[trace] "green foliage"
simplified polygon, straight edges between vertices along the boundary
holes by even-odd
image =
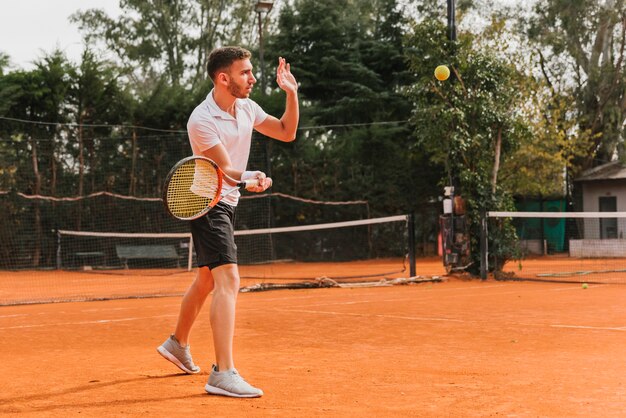
[[[176,160],[191,153],[185,129],[189,115],[212,88],[203,73],[207,53],[217,44],[252,44],[253,4],[249,0],[226,4],[215,0],[163,2],[121,1],[122,15],[114,20],[98,9],[81,12],[74,17],[86,36],[86,49],[79,63],[69,63],[61,53],[50,54],[34,70],[0,73],[0,116],[30,121],[24,122],[0,119],[0,191],[10,190],[31,194],[74,196],[103,191],[141,197],[159,197],[164,177]],[[361,217],[413,212],[422,212],[424,241],[436,238],[436,207],[432,206],[442,170],[414,143],[410,122],[411,104],[401,92],[411,82],[403,44],[406,22],[396,0],[360,0],[324,1],[300,0],[284,6],[275,33],[266,39],[267,62],[276,63],[278,55],[287,57],[299,82],[302,119],[297,141],[287,144],[271,142],[271,169],[276,181],[274,191],[322,200],[368,200],[368,207],[358,209]],[[41,211],[37,203],[24,209],[10,202],[4,210],[35,225],[38,238],[45,237],[61,217],[57,210]],[[284,109],[284,93],[274,85],[267,96],[256,90],[254,97],[270,114],[280,117]],[[316,214],[293,213],[278,206],[273,214],[278,223],[311,222]],[[88,228],[90,209],[86,204],[73,219],[75,229]],[[99,48],[103,46],[116,57],[114,62],[99,61]],[[45,247],[34,251],[46,253]]]
[[[577,121],[567,116],[571,106],[567,98],[559,95],[547,95],[545,86],[542,82],[528,79],[524,95],[528,103],[523,110],[531,133],[517,150],[502,162],[502,186],[517,196],[560,197],[567,195],[564,173],[577,169],[575,163],[586,156],[591,139],[589,131],[580,131],[577,126]]]
[[[415,74],[416,82],[407,92],[414,104],[413,120],[416,126],[415,135],[419,146],[423,147],[434,160],[445,165],[449,177],[439,185],[452,184],[467,203],[475,271],[478,267],[480,229],[479,225],[481,214],[487,210],[506,210],[512,208],[511,194],[499,186],[498,179],[500,165],[507,156],[513,154],[528,136],[528,130],[519,108],[522,103],[519,86],[522,78],[516,68],[491,52],[478,48],[471,36],[461,37],[457,45],[453,45],[446,39],[446,28],[441,23],[434,21],[423,21],[415,26],[409,39],[411,67]],[[449,80],[442,82],[436,80],[433,75],[434,68],[442,63],[450,66],[453,74]]]
[[[521,137],[520,145],[513,152],[503,155],[499,178],[501,187],[517,197],[546,196],[560,197],[566,195],[566,179],[563,173],[572,169],[577,158],[582,157],[588,148],[590,141],[589,131],[580,131],[577,127],[577,121],[571,117],[571,103],[544,80],[536,78],[533,68],[541,54],[536,53],[526,39],[510,25],[511,19],[495,14],[489,24],[476,38],[477,42],[483,50],[487,49],[520,70],[515,83],[520,98],[517,110],[524,122],[526,134]]]
[[[35,122],[31,123],[4,120],[0,121],[1,148],[0,159],[4,173],[13,172],[12,178],[0,183],[0,191],[15,187],[20,191],[56,195],[81,195],[105,190],[125,194],[154,196],[159,194],[164,176],[176,160],[190,153],[187,137],[184,132],[189,114],[208,92],[208,84],[201,84],[202,88],[191,92],[186,88],[169,84],[164,79],[147,93],[138,94],[121,81],[122,69],[107,62],[97,60],[91,50],[85,50],[80,63],[72,66],[62,55],[56,53],[42,60],[34,70],[12,72],[0,78],[0,97],[6,98],[0,107],[2,116]],[[131,126],[149,126],[152,130],[138,129]],[[37,171],[32,165],[37,162]]]
[[[274,170],[282,180],[291,179],[288,192],[299,195],[340,200],[366,199],[370,202],[373,215],[413,211],[428,211],[430,202],[436,195],[436,179],[440,176],[441,168],[431,162],[412,140],[410,123],[411,106],[402,93],[403,87],[411,83],[403,45],[405,21],[396,0],[362,1],[347,0],[335,1],[297,0],[281,9],[278,33],[268,40],[269,58],[274,61],[280,54],[292,62],[292,70],[299,82],[302,101],[301,129],[296,143],[274,146]]]
[[[226,43],[248,45],[251,41],[251,34],[254,27],[252,16],[253,4],[250,0],[243,0],[235,2],[226,2],[219,0],[201,0],[197,1],[185,0],[162,1],[152,0],[120,0],[121,16],[115,20],[99,9],[91,9],[75,13],[72,17],[72,21],[78,24],[89,45],[98,45],[102,42],[108,50],[113,52],[135,82],[139,83],[152,79],[156,84],[164,72],[169,83],[175,85],[181,84],[198,85],[204,78],[206,61],[209,53],[215,47]]]
[[[271,173],[277,180],[274,191],[323,200],[368,200],[371,216],[417,211],[428,224],[441,209],[436,199],[444,185],[454,184],[467,203],[471,224],[472,254],[478,258],[478,220],[483,210],[512,210],[512,195],[563,195],[565,169],[569,178],[581,169],[623,152],[624,100],[623,30],[624,0],[588,1],[540,0],[527,27],[534,51],[512,34],[508,18],[498,15],[475,33],[460,32],[457,44],[447,40],[444,2],[432,0],[408,3],[417,16],[408,19],[398,0],[295,0],[281,3],[276,24],[266,26],[264,34],[266,67],[274,66],[279,55],[287,58],[300,84],[301,120],[297,141],[287,144],[271,142]],[[65,196],[105,190],[135,196],[158,196],[167,169],[179,158],[190,153],[185,127],[191,112],[212,88],[203,71],[208,53],[216,45],[239,44],[254,49],[258,43],[253,1],[190,0],[162,1],[121,0],[122,15],[115,19],[94,8],[74,15],[88,46],[79,63],[72,64],[58,50],[43,58],[32,71],[10,71],[7,55],[0,54],[0,116],[46,123],[41,125],[0,119],[0,189]],[[273,83],[274,73],[263,71],[269,94],[256,88],[253,99],[279,118],[284,108],[284,93]],[[516,254],[508,245],[515,231],[506,222],[491,229],[491,237],[502,242],[502,254],[491,254],[500,263]],[[449,64],[453,74],[447,82],[435,81],[432,71],[439,64]],[[460,19],[486,2],[458,1],[457,10]],[[114,55],[114,64],[97,59],[101,46]],[[436,234],[434,223],[425,226],[425,236]],[[276,218],[291,215],[276,208]],[[518,54],[511,54],[517,40]]]
[[[43,175],[45,170],[56,170],[58,164],[56,156],[63,145],[58,141],[34,142],[35,138],[60,138],[60,131],[53,122],[63,123],[67,121],[66,111],[67,107],[66,99],[70,85],[67,62],[60,52],[54,52],[35,64],[36,68],[29,72],[19,71],[7,74],[0,82],[0,95],[8,98],[3,107],[3,114],[12,118],[45,121],[51,123],[46,125],[31,125],[25,130],[16,130],[16,123],[6,122],[0,123],[0,134],[13,142],[28,143],[30,150],[23,149],[18,152],[16,160],[8,162],[15,176],[24,180],[32,193],[39,193],[43,188],[55,187],[55,176]],[[37,155],[37,159],[28,158],[32,155]]]
[[[5,70],[9,67],[10,59],[9,55],[0,51],[0,76],[4,76]]]
[[[576,157],[570,170],[574,176],[582,170],[610,161],[617,152],[624,159],[623,129],[626,118],[626,102],[623,98],[626,90],[626,76],[624,62],[626,3],[622,0],[597,1],[593,0],[581,0],[574,2],[562,0],[542,0],[537,2],[533,16],[526,21],[529,38],[541,52],[540,64],[543,76],[555,94],[570,102],[570,112],[564,121],[575,120],[578,130],[589,139],[585,152]]]

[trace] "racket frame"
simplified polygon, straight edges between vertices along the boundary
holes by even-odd
[[[165,180],[162,198],[167,212],[173,217],[180,220],[192,220],[197,219],[205,215],[225,196],[232,193],[241,188],[247,188],[257,186],[259,183],[258,179],[254,179],[242,181],[236,180],[224,173],[214,161],[206,157],[194,155],[182,159],[175,164],[169,172]],[[216,171],[218,179],[218,184],[216,196],[209,202],[204,210],[193,216],[184,218],[173,214],[169,207],[167,198],[170,182],[179,167],[187,163],[192,160],[202,160],[208,163],[214,167]],[[224,179],[237,187],[234,188],[224,195],[221,195]]]

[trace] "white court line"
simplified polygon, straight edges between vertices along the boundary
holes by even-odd
[[[103,309],[99,308],[89,309],[80,310],[79,312],[85,313],[86,312],[94,312],[107,311],[114,312],[112,311],[132,310],[137,310],[137,307],[119,307],[115,308],[111,308]],[[140,308],[144,310],[145,307]]]
[[[552,291],[559,291],[572,290],[581,291],[581,287],[583,283],[584,282],[579,282],[581,283],[573,283],[568,287],[559,288],[553,289],[549,289]],[[604,287],[611,286],[608,284],[595,284],[591,285],[588,285],[588,289],[596,288],[600,287]]]
[[[447,297],[489,296],[511,294],[519,293],[519,290],[495,293],[491,293],[487,295],[480,293],[469,295],[464,292],[469,289],[485,289],[507,287],[507,283],[497,283],[488,285],[482,284],[460,288],[455,287],[451,288],[438,288],[436,293],[430,292],[421,293],[412,297],[380,300],[365,300],[342,302],[328,302],[306,305],[310,307],[338,305],[351,305],[367,303],[410,301],[419,302],[422,296],[426,296],[430,299],[439,297],[444,291]],[[291,295],[283,297],[277,297],[264,299],[263,302],[305,300],[310,299],[325,300],[317,294],[308,294],[301,296],[295,296]],[[573,284],[566,287],[533,289],[533,292],[527,293],[553,291],[581,291],[579,285]],[[114,308],[96,308],[84,309],[79,312],[108,312],[126,310],[136,310],[136,307],[118,307]],[[55,315],[66,311],[59,312],[38,312],[19,314],[6,315],[0,316],[0,319],[4,318],[36,316],[47,315]],[[140,309],[153,308],[157,308],[180,307],[179,303],[156,305],[151,305],[143,307]],[[30,326],[30,325],[7,327],[0,327],[0,330],[6,329],[29,328],[48,326],[48,325],[39,324]],[[99,323],[107,323],[100,320],[84,322],[51,324],[49,325],[63,325]],[[252,308],[242,307],[238,309],[249,311],[265,311],[266,307],[256,308]],[[370,292],[366,293],[353,293],[352,297],[371,296]],[[610,285],[602,284],[590,285],[588,289],[599,287],[605,287]],[[594,329],[606,329],[623,331],[626,329],[618,328],[609,328],[597,327]],[[521,324],[519,325],[549,326],[545,324]],[[562,325],[563,328],[567,327],[575,328],[576,326]],[[460,291],[456,294],[450,295],[450,292]],[[398,318],[411,319],[411,317],[396,317]],[[445,319],[430,319],[433,320],[447,320]],[[147,318],[157,318],[155,317],[144,317]],[[175,316],[173,315],[163,315],[166,316]],[[310,311],[317,313],[319,311]],[[288,307],[283,310],[287,311]]]
[[[96,308],[80,310],[79,312],[110,312],[114,311],[133,310],[142,310],[155,308],[156,309],[160,309],[170,307],[180,307],[180,303],[176,304],[153,305],[149,305],[138,307],[134,306],[128,307],[106,308]]]
[[[127,310],[137,311],[138,310],[153,309],[165,310],[162,308],[167,308],[171,307],[180,308],[180,303],[176,304],[152,305],[144,306],[140,307],[142,308],[134,307],[103,308],[84,309],[77,311],[71,311],[70,314],[79,313],[109,312]],[[67,311],[59,311],[55,312],[37,312],[18,314],[4,315],[0,315],[0,319],[4,318],[19,317],[46,316],[62,314],[67,314]],[[76,303],[82,303],[81,301]]]
[[[42,324],[24,325],[5,327],[0,327],[0,330],[18,329],[31,328],[52,327],[70,325],[85,325],[102,324],[106,324],[118,322],[141,320],[159,318],[170,317],[174,317],[178,314],[166,314],[168,315],[163,315],[143,317],[137,317],[114,319],[106,319],[87,321],[74,322],[58,323]]]
[[[446,318],[424,317],[414,317],[394,315],[376,314],[365,314],[351,313],[328,311],[305,310],[303,309],[283,309],[277,308],[276,311],[301,313],[324,314],[342,316],[372,317],[396,319],[412,320],[419,321],[436,321],[453,322],[466,323],[469,322],[465,320]]]
[[[450,318],[432,317],[418,317],[378,314],[368,314],[350,313],[331,311],[322,311],[299,309],[283,309],[277,308],[276,311],[295,313],[301,313],[322,314],[340,316],[350,316],[391,319],[397,319],[426,322],[430,321],[437,322],[452,322],[472,324],[492,324],[488,321],[476,321]],[[585,326],[558,324],[544,324],[532,323],[510,322],[504,322],[508,325],[542,327],[591,330],[610,331],[617,331],[626,332],[626,327],[603,327]]]
[[[438,298],[440,294],[429,293],[427,294],[422,294],[412,297],[388,299],[381,299],[373,300],[369,299],[353,301],[325,302],[305,305],[308,307],[312,307],[346,305],[353,305],[367,303],[395,302],[406,301],[411,301],[418,302],[424,300],[423,296],[428,296],[428,299]],[[484,297],[485,293],[468,294],[463,292],[455,295],[446,295],[446,298],[455,297],[460,297],[477,296]],[[572,290],[579,291],[581,290],[577,287],[570,286],[566,288],[562,288],[550,289],[550,291],[557,291]],[[490,293],[488,296],[515,294],[519,293],[519,291],[506,291],[508,292]],[[480,289],[489,288],[498,288],[506,285],[492,285],[490,286],[484,286]],[[283,300],[289,300],[294,298],[285,297],[285,298],[267,299],[272,301]],[[266,308],[252,308],[249,310],[263,310]],[[369,294],[354,295],[357,296],[371,296],[370,292]],[[545,292],[545,289],[537,289],[536,292]],[[316,299],[320,299],[317,296]]]
[[[309,299],[323,299],[323,297],[316,295],[307,295],[305,296],[292,296],[269,298],[263,300],[266,301],[274,301],[293,300],[300,299],[298,300]],[[461,289],[457,288],[447,289],[439,288],[438,291],[452,291],[457,290],[476,289],[480,289],[500,287],[507,286],[504,284],[495,284],[497,285],[477,286],[465,287]],[[371,296],[371,292],[366,293],[355,293],[351,294],[351,297],[367,296]],[[337,288],[321,288],[319,289],[305,289],[308,290],[314,290],[333,289]],[[251,292],[244,295],[252,295],[255,292]],[[409,299],[411,300],[415,300],[415,296]],[[430,292],[428,295],[432,295]],[[242,297],[243,295],[241,295],[238,297]]]
[[[305,306],[310,307],[335,306],[355,305],[360,304],[369,303],[376,304],[384,302],[398,302],[409,301],[418,302],[424,299],[408,298],[398,298],[394,299],[384,299],[370,300],[348,301],[328,302],[312,304],[308,304]],[[263,310],[266,308],[253,308],[250,310]],[[282,309],[291,309],[290,307],[286,307]],[[296,306],[301,306],[300,304]]]
[[[491,296],[498,295],[515,294],[521,292],[518,290],[496,293],[490,293],[487,295],[480,293],[468,295],[465,290],[486,289],[508,287],[508,284],[502,283],[503,284],[479,285],[460,288],[438,288],[437,292],[444,292],[448,293],[447,297],[464,296]],[[316,299],[324,299],[318,295],[307,295],[305,296],[291,296],[271,298],[264,299],[264,301],[274,301]],[[543,293],[547,291],[580,291],[580,286],[577,284],[572,284],[566,287],[563,287],[547,289],[543,288],[539,289],[533,289],[533,292],[539,292]],[[420,296],[430,296],[437,297],[437,294],[431,293],[423,293],[414,297],[403,299],[386,300],[390,301],[410,300],[417,301]],[[367,299],[367,301],[345,302],[337,302],[331,304],[348,304],[368,302],[373,302]],[[354,293],[352,297],[371,296],[371,293]],[[610,286],[603,284],[597,285],[590,285],[589,289],[596,287]],[[455,295],[449,295],[449,292],[460,291]],[[310,306],[323,306],[323,304],[307,305]]]
[[[549,327],[560,328],[582,329],[601,330],[623,331],[626,331],[626,327],[599,327],[589,326],[567,325],[553,324]]]

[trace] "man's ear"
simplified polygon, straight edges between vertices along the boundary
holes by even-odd
[[[219,72],[216,78],[216,83],[224,85],[228,85],[229,81],[229,77],[228,74],[224,72]]]

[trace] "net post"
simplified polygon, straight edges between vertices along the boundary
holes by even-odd
[[[193,250],[193,239],[191,235],[189,238],[189,245],[188,262],[187,271],[191,271],[192,270]]]
[[[415,215],[412,211],[411,213],[407,215],[408,225],[408,242],[409,260],[410,268],[409,266],[410,273],[410,277],[416,277],[416,266],[415,243]]]
[[[61,234],[58,228],[56,230],[55,228],[56,240],[56,269],[59,270],[61,269]]]
[[[482,210],[480,216],[480,276],[482,280],[487,280],[488,264],[488,243],[487,236],[488,232],[487,227],[487,214],[485,210]]]

